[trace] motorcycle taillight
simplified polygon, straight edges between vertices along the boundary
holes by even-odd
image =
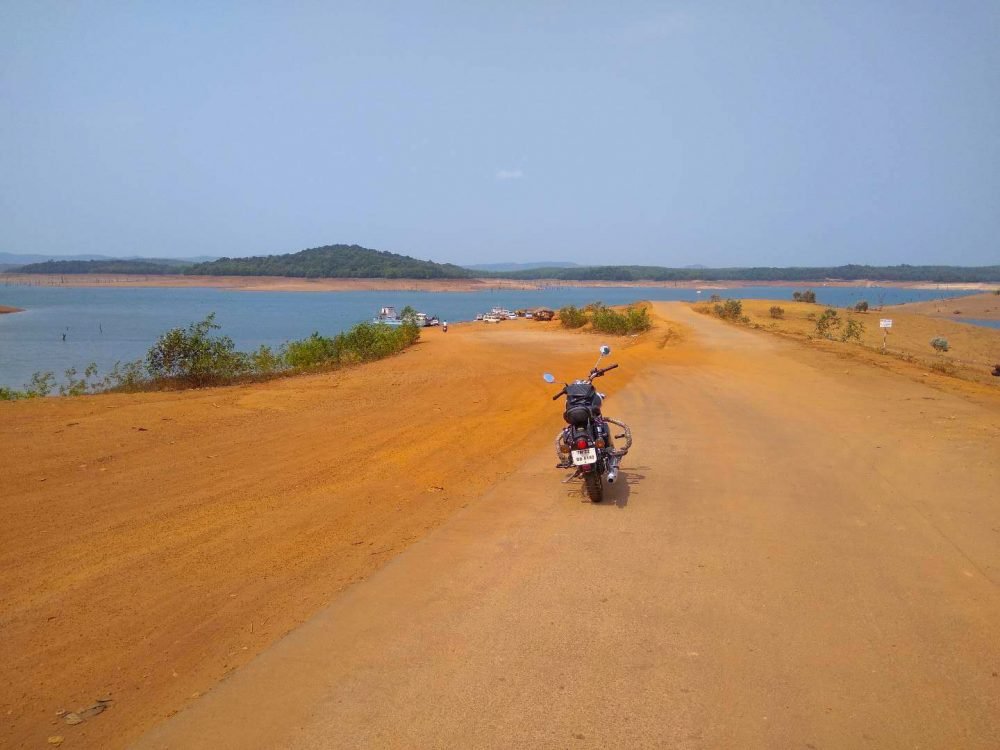
[[[576,443],[577,449],[582,450],[586,449],[588,446],[588,441],[584,438],[580,437]]]

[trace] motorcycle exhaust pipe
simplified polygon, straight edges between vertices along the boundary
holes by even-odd
[[[613,484],[617,478],[618,474],[619,464],[619,459],[614,459],[608,463],[610,463],[610,467],[607,474],[607,481],[609,484]]]

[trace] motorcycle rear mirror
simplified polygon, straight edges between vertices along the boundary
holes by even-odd
[[[550,384],[555,382],[555,377],[550,373],[544,373],[542,377],[545,382],[550,383]]]
[[[607,356],[611,352],[611,348],[607,345],[602,345],[599,350],[601,355],[603,356]]]

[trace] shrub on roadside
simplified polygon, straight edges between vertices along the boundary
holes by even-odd
[[[55,375],[51,372],[34,372],[29,383],[21,390],[12,389],[7,387],[0,387],[0,401],[5,400],[10,401],[42,397],[49,395],[55,387]]]
[[[222,327],[215,322],[215,314],[211,313],[204,319],[185,328],[174,328],[161,335],[146,356],[146,369],[150,378],[157,381],[170,381],[189,387],[196,387],[233,381],[248,371],[247,355],[236,350],[233,340],[227,336],[215,335],[211,332]]]
[[[584,326],[588,321],[586,313],[573,305],[569,305],[559,309],[558,315],[561,325],[566,328],[575,329]]]
[[[737,299],[728,299],[722,304],[715,304],[712,309],[715,315],[723,319],[734,321],[742,321],[743,318],[742,301]]]
[[[610,308],[604,307],[595,310],[592,321],[594,330],[615,335],[630,335],[649,330],[652,324],[646,308],[629,306],[624,312],[618,312]]]
[[[90,379],[96,378],[98,370],[96,363],[91,363],[85,369],[82,378],[78,378],[76,368],[70,368],[66,370],[64,374],[67,382],[59,387],[59,394],[73,396],[82,395],[93,392],[98,392],[100,385],[100,381]]]
[[[860,342],[864,329],[864,325],[859,321],[848,319],[840,339],[845,342],[852,341]]]
[[[337,339],[321,336],[317,331],[306,338],[290,342],[285,347],[282,363],[293,369],[301,370],[314,368],[327,364],[332,361],[339,361],[340,357],[341,344]]]
[[[769,310],[770,316],[775,319],[784,319],[784,309],[779,306],[771,306]]]
[[[402,351],[420,338],[420,328],[410,324],[394,327],[382,324],[362,323],[332,338],[315,333],[306,339],[290,342],[276,350],[264,345],[249,353],[236,350],[231,337],[214,335],[212,331],[219,328],[212,315],[185,328],[174,328],[160,336],[144,358],[127,362],[116,362],[111,372],[98,381],[96,364],[90,364],[79,378],[74,367],[65,372],[66,382],[58,387],[60,395],[80,395],[88,393],[149,391],[167,385],[183,388],[225,384],[275,377],[295,371],[375,360]],[[0,386],[0,401],[48,396],[57,385],[53,372],[34,373],[30,383],[20,390]]]
[[[941,337],[935,337],[930,341],[930,345],[936,350],[940,352],[946,352],[949,350],[949,346],[948,342],[945,338]]]
[[[820,336],[826,338],[832,338],[833,331],[841,327],[842,321],[839,317],[837,311],[832,308],[827,308],[819,317],[816,321],[816,333]]]

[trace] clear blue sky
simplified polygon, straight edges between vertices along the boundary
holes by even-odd
[[[494,2],[412,3],[364,2],[74,2],[7,0],[0,5],[0,251],[163,256],[269,254],[342,241],[452,263],[559,260],[595,263],[814,265],[848,263],[1000,263],[1000,2],[865,1],[861,2]]]

